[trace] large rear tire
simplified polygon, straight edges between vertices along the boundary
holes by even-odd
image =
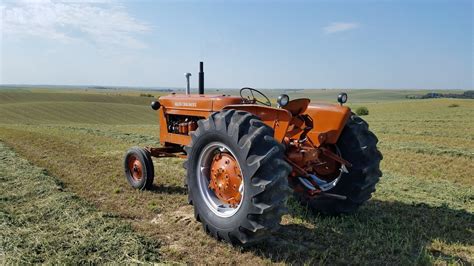
[[[324,197],[308,198],[306,193],[295,193],[296,198],[304,205],[308,206],[313,210],[321,213],[333,215],[342,214],[349,214],[354,212],[365,202],[370,199],[373,192],[375,192],[375,187],[383,173],[380,170],[380,162],[383,158],[381,153],[377,148],[378,139],[368,128],[368,124],[362,119],[353,113],[345,126],[337,144],[343,158],[351,163],[352,167],[348,168],[348,173],[343,173],[339,181],[336,186],[327,192],[347,196],[346,200]]]
[[[246,245],[254,243],[263,238],[272,231],[278,228],[283,214],[287,211],[286,203],[289,192],[287,177],[291,169],[289,165],[284,161],[284,147],[273,139],[274,131],[255,116],[247,112],[232,110],[225,110],[211,115],[208,119],[198,121],[198,129],[191,134],[192,140],[189,146],[185,148],[189,159],[184,163],[187,170],[187,180],[189,203],[193,205],[196,219],[201,222],[205,231],[217,239],[236,244]],[[209,155],[213,150],[222,157],[221,153],[225,154],[226,158],[234,158],[240,168],[242,179],[241,198],[236,205],[228,205],[216,203],[221,195],[209,188],[214,185],[210,184],[211,168],[206,168]]]

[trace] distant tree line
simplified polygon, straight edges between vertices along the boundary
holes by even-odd
[[[149,90],[163,92],[170,92],[174,91],[173,89],[165,88],[142,88],[124,87],[115,87],[97,86],[93,86],[89,87],[86,87],[86,88],[98,90]]]
[[[469,90],[462,93],[463,94],[455,93],[438,93],[434,92],[428,93],[424,95],[407,95],[406,98],[411,99],[420,99],[439,98],[453,98],[470,99],[474,99],[474,90]]]

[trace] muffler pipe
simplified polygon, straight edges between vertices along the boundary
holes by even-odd
[[[190,93],[190,81],[191,73],[186,73],[184,74],[187,80],[186,95],[189,95]]]
[[[203,62],[200,62],[200,66],[199,79],[199,94],[204,94],[204,77],[203,66]]]

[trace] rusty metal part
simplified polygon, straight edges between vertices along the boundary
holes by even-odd
[[[137,181],[141,180],[143,176],[143,167],[141,162],[140,161],[137,156],[133,155],[131,155],[128,159],[128,167],[133,179]]]
[[[210,172],[209,188],[213,190],[215,194],[223,203],[228,204],[232,206],[237,206],[240,202],[242,198],[241,190],[242,180],[242,174],[239,165],[235,158],[231,155],[227,153],[217,153],[213,158],[211,163]]]
[[[290,146],[287,152],[287,157],[292,161],[301,166],[303,166],[318,159],[321,155],[322,151],[316,148],[310,148],[312,147],[302,145],[296,141],[292,141],[294,142],[290,142]]]
[[[188,124],[188,134],[197,129],[197,122],[193,121],[190,121]]]
[[[187,135],[188,133],[188,122],[182,122],[184,123],[180,123],[179,126],[179,132],[180,134],[184,134]]]
[[[286,146],[286,156],[292,163],[297,165],[301,169],[309,173],[314,173],[319,177],[327,181],[334,179],[340,172],[341,164],[350,167],[351,163],[341,157],[340,155],[336,154],[337,149],[335,145],[327,144],[323,146],[317,147],[314,146],[309,138],[302,141],[285,137],[283,142]]]
[[[299,166],[294,162],[290,160],[290,159],[286,157],[285,160],[290,164],[293,166],[293,170],[294,172],[298,172],[300,174],[293,175],[296,176],[301,175],[305,177],[309,177],[309,176],[308,172]]]
[[[305,169],[309,172],[316,174],[320,178],[326,181],[330,181],[334,179],[339,175],[340,171],[341,165],[340,161],[345,161],[339,156],[335,154],[329,152],[332,150],[336,151],[337,150],[336,146],[332,145],[325,145],[324,149],[326,153],[323,151],[323,147],[315,148],[319,151],[317,159],[305,165]],[[333,155],[332,157],[326,156],[327,153]]]
[[[290,177],[293,183],[299,183],[304,189],[306,191],[301,193],[308,193],[311,197],[316,196],[325,191],[332,189],[338,182],[342,174],[348,170],[344,164],[351,165],[349,162],[340,157],[340,153],[335,145],[326,145],[323,147],[315,147],[309,140],[301,141],[293,139],[285,138],[284,142],[287,147],[287,155],[286,160],[292,165],[293,169],[292,173]]]
[[[352,167],[352,164],[348,161],[339,156],[329,149],[325,147],[321,147],[320,149],[321,149],[324,155],[332,159],[333,160],[338,162],[346,166],[347,167]]]

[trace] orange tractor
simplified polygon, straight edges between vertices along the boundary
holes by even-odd
[[[144,189],[151,187],[154,177],[153,157],[179,157],[186,158],[184,166],[187,170],[186,184],[188,192],[188,202],[194,206],[195,218],[202,223],[204,230],[216,238],[235,244],[249,244],[263,238],[278,227],[282,216],[287,211],[286,204],[288,196],[292,191],[298,201],[315,211],[328,214],[352,213],[362,204],[370,198],[382,174],[379,167],[382,156],[376,146],[378,139],[368,128],[368,124],[343,105],[347,100],[347,94],[341,93],[338,97],[339,104],[310,104],[310,100],[305,98],[290,100],[286,94],[279,95],[276,107],[272,107],[271,102],[262,92],[251,88],[240,89],[240,97],[225,95],[205,95],[203,65],[201,61],[199,76],[199,94],[191,94],[189,87],[190,74],[186,73],[188,84],[185,94],[174,94],[161,97],[150,106],[157,111],[160,127],[160,141],[163,147],[151,148],[132,147],[125,155],[124,164],[126,178],[133,188]]]

